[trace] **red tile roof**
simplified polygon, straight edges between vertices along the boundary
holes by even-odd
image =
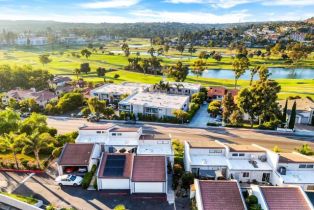
[[[199,180],[199,183],[201,198],[204,210],[245,210],[245,205],[243,201],[236,181],[215,181]]]
[[[89,162],[94,146],[94,144],[88,144],[83,143],[79,144],[66,144],[59,158],[58,163],[59,165],[74,166],[86,166],[90,163]]]
[[[270,187],[262,186],[264,187],[260,187],[266,202],[270,210],[309,210],[311,209],[304,196],[300,189],[297,187]]]
[[[162,182],[166,181],[166,165],[165,161],[166,161],[164,156],[135,156],[134,159],[133,171],[132,176],[132,181],[137,182]]]
[[[129,153],[103,153],[103,156],[100,163],[98,177],[101,178],[130,178],[131,176],[132,169],[133,163],[134,155]],[[106,167],[106,163],[108,155],[109,156],[114,156],[112,155],[118,156],[116,155],[125,156],[125,162],[123,172],[123,176],[104,176],[103,173]]]
[[[217,86],[218,87],[209,87],[208,92],[208,97],[219,96],[224,96],[226,94],[227,90],[225,87],[221,87]]]

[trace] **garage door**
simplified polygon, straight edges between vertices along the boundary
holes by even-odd
[[[99,179],[101,180],[101,184],[100,189],[129,189],[129,179]]]
[[[164,184],[164,182],[135,182],[134,185],[134,193],[165,193]]]

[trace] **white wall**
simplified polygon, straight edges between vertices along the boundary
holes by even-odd
[[[131,182],[131,193],[166,193],[166,182]]]
[[[216,149],[200,148],[190,148],[190,154],[193,155],[200,155],[217,156],[224,156],[225,154],[225,150],[223,149]]]
[[[185,170],[191,172],[191,167],[190,163],[191,165],[190,153],[190,149],[189,145],[185,140],[184,147],[184,166]]]
[[[246,182],[256,180],[259,182],[262,182],[263,173],[270,173],[270,179],[269,179],[271,182],[272,172],[273,171],[257,171],[241,170],[242,171],[236,170],[229,170],[228,172],[229,178],[232,173],[234,178],[235,179],[242,182]],[[243,177],[243,173],[245,172],[247,172],[249,173],[249,177]]]
[[[130,189],[130,183],[129,179],[117,179],[111,178],[113,179],[107,178],[97,178],[98,187],[100,190],[103,189]]]
[[[36,204],[35,205],[31,205],[21,201],[15,199],[4,195],[0,194],[0,203],[2,203],[15,207],[19,209],[28,210],[41,210],[43,209],[39,208],[43,204],[42,201],[40,201]]]

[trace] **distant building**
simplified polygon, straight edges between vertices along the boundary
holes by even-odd
[[[119,111],[127,112],[128,113],[134,113],[136,117],[138,114],[154,116],[158,118],[165,117],[174,117],[173,111],[180,110],[188,111],[189,100],[189,96],[175,95],[160,93],[141,92],[141,93],[134,94],[130,96],[119,102]]]
[[[288,119],[290,119],[291,110],[294,103],[295,101],[296,103],[296,110],[297,112],[295,124],[314,124],[314,102],[307,98],[303,98],[301,99],[296,99],[288,100],[288,112],[287,110]],[[279,103],[280,107],[283,109],[285,105],[285,100],[280,100]]]
[[[47,37],[38,37],[30,36],[26,36],[22,35],[24,36],[20,36],[15,40],[15,44],[21,46],[42,46],[48,44],[48,40]]]
[[[134,94],[134,93],[143,92],[149,91],[152,86],[153,85],[139,83],[135,83],[125,82],[126,83],[118,84],[111,84],[113,83],[105,84],[103,85],[90,91],[90,96],[92,97],[96,97],[100,100],[105,100],[109,102],[110,103],[118,102],[121,100],[121,96],[126,95],[128,96]]]
[[[33,99],[37,102],[36,103],[43,107],[49,102],[53,99],[55,99],[58,97],[53,92],[46,90],[36,91],[35,88],[30,88],[32,89],[25,90],[18,88],[11,90],[4,94],[4,95],[2,98],[2,103],[6,105],[8,104],[10,99],[14,99],[19,102],[20,101],[27,99]]]

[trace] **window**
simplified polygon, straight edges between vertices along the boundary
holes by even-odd
[[[301,164],[300,163],[299,168],[306,168],[306,165],[305,164]]]
[[[240,153],[240,154],[238,155],[242,157],[246,155],[244,153]]]
[[[116,133],[112,133],[112,136],[116,136]]]
[[[249,172],[243,172],[243,177],[249,177]]]
[[[209,153],[222,153],[222,150],[209,150]]]
[[[97,134],[100,134],[102,132],[100,131],[96,131]]]
[[[233,153],[232,156],[237,157],[238,155],[238,153]]]
[[[117,136],[122,136],[122,133],[117,133]]]
[[[308,165],[310,164],[306,165],[306,168],[313,168],[313,165]]]

